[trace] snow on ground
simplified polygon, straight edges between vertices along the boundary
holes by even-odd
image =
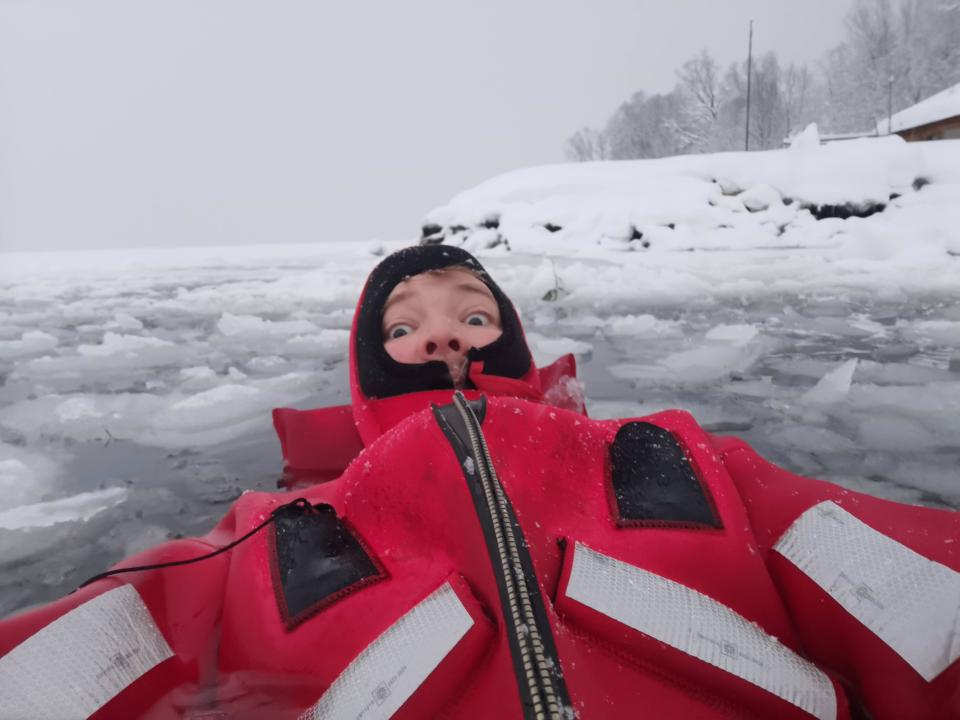
[[[747,248],[817,250],[815,254],[840,262],[917,262],[949,252],[960,253],[960,241],[954,229],[960,215],[960,141],[909,144],[894,136],[862,139],[826,145],[799,143],[788,150],[683,156],[651,160],[586,163],[530,168],[501,175],[453,198],[450,203],[431,212],[424,221],[424,235],[473,248],[498,245],[505,238],[514,251],[561,253],[579,257],[598,257],[607,249],[656,253],[675,251],[739,251]],[[843,220],[837,217],[822,218],[840,208],[862,212],[884,208],[880,216]],[[845,270],[803,265],[805,269],[838,276]]]
[[[913,145],[882,138],[826,146],[802,143],[786,151],[533,168],[504,175],[462,194],[427,217],[449,241],[474,249],[517,305],[540,363],[574,352],[594,417],[639,416],[670,407],[688,408],[710,431],[739,433],[776,463],[884,497],[945,507],[960,505],[960,141]],[[320,244],[315,245],[0,255],[0,614],[60,595],[119,558],[176,535],[206,532],[240,491],[273,488],[281,463],[268,411],[279,404],[307,407],[348,402],[345,359],[352,309],[366,274],[394,244]],[[876,210],[867,217],[816,219],[825,205]]]

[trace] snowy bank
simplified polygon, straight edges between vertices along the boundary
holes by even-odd
[[[503,174],[461,194],[426,216],[423,225],[423,241],[463,245],[472,251],[500,247],[521,252],[544,252],[591,256],[599,249],[649,252],[702,250],[811,249],[833,252],[847,258],[886,259],[899,254],[925,253],[932,259],[960,253],[960,140],[910,144],[894,136],[828,144],[804,142],[785,150],[684,156],[650,160],[581,163],[530,168]]]

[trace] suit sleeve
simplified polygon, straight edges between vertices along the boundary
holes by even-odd
[[[0,695],[3,699],[1,717],[86,717],[98,719],[135,717],[170,718],[180,716],[163,702],[176,687],[199,687],[216,676],[216,630],[221,613],[224,587],[229,564],[229,552],[193,564],[121,574],[101,579],[59,600],[0,621]],[[203,539],[178,540],[164,544],[121,562],[117,567],[152,565],[195,558],[209,553],[232,540],[232,512]]]
[[[795,475],[763,459],[741,439],[713,437],[714,444],[743,499],[761,552],[812,660],[836,671],[848,684],[851,694],[875,720],[960,720],[960,513],[901,504],[850,491],[831,483]]]

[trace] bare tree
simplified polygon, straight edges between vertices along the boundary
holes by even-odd
[[[782,88],[781,92],[782,96],[785,126],[787,134],[790,134],[806,125],[815,116],[811,112],[811,108],[814,102],[814,83],[812,75],[806,66],[798,66],[791,64],[783,74],[781,80]]]
[[[581,162],[599,160],[605,160],[610,158],[609,145],[604,133],[585,126],[568,139],[566,153],[569,159]]]
[[[702,49],[700,54],[684,63],[677,73],[678,78],[682,86],[690,95],[705,118],[712,122],[716,122],[719,116],[720,102],[720,85],[718,68],[715,62],[706,49]]]

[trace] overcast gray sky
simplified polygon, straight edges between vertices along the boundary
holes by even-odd
[[[421,216],[460,191],[498,173],[519,167],[562,161],[565,141],[579,126],[598,126],[634,91],[666,92],[674,85],[676,67],[706,46],[723,66],[745,54],[748,18],[755,19],[754,52],[776,49],[783,62],[812,62],[842,38],[842,19],[852,0],[595,0],[589,3],[564,0],[459,2],[455,0],[333,3],[317,0],[0,0],[0,249],[65,249],[417,238]]]

